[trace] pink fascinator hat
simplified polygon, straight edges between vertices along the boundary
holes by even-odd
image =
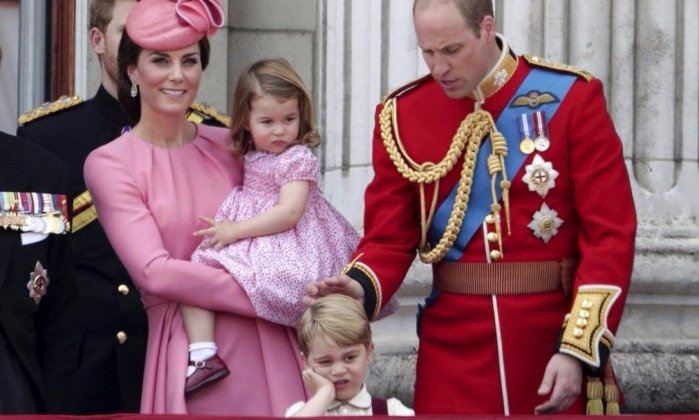
[[[170,51],[184,48],[197,42],[205,36],[213,36],[224,23],[224,15],[221,0],[140,0],[129,13],[126,23],[126,30],[130,38],[138,45],[143,48],[159,51]]]

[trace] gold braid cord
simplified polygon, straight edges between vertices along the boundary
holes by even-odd
[[[504,174],[501,186],[509,187],[504,170],[503,158],[507,153],[507,146],[503,136],[497,130],[491,115],[486,111],[479,109],[468,115],[460,125],[452,141],[446,156],[437,164],[430,162],[419,164],[410,158],[404,148],[398,132],[396,99],[392,98],[386,101],[379,117],[382,139],[388,154],[400,174],[411,182],[418,183],[420,187],[421,203],[420,209],[422,229],[419,250],[420,259],[425,263],[438,263],[453,245],[460,231],[469,200],[477,157],[482,139],[490,133],[493,140],[493,156],[498,156],[499,166],[492,170],[489,158],[489,169],[494,183],[496,172]],[[427,231],[434,215],[439,182],[453,167],[464,152],[466,152],[454,204],[445,230],[441,238],[434,248],[430,250],[427,241]],[[435,182],[435,190],[428,216],[424,200],[424,185]],[[509,221],[509,203],[506,199],[505,206]],[[492,207],[499,206],[494,194]]]

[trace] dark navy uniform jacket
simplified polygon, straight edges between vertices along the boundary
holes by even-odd
[[[89,414],[139,411],[147,336],[147,320],[139,293],[111,247],[98,219],[81,226],[80,221],[86,214],[74,206],[74,230],[71,239],[76,268],[76,279],[78,287],[78,330],[80,345],[78,368],[76,376],[76,414]],[[83,175],[83,163],[90,152],[119,136],[127,120],[118,102],[101,86],[94,98],[25,123],[18,130],[18,136],[33,140],[66,160],[69,165],[70,194],[73,200],[86,191]]]
[[[77,345],[73,331],[75,324],[74,308],[76,292],[68,246],[69,234],[49,234],[28,240],[29,234],[16,230],[0,227],[0,414],[69,413],[76,363]],[[29,141],[0,132],[0,192],[36,192],[67,195],[67,167],[60,159]],[[38,261],[49,279],[45,294],[37,303],[29,294],[28,283]]]

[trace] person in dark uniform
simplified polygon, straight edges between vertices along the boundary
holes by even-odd
[[[28,141],[0,132],[0,256],[0,367],[0,414],[70,413],[70,393],[73,389],[72,380],[75,371],[77,346],[72,330],[75,324],[74,311],[76,288],[71,271],[68,244],[69,217],[67,191],[67,166],[59,158]],[[0,62],[3,53],[0,47]]]
[[[130,278],[111,248],[99,222],[83,179],[83,163],[89,152],[119,136],[127,120],[116,99],[116,83],[113,75],[116,67],[116,50],[128,13],[136,2],[132,0],[92,0],[90,12],[90,44],[100,58],[102,83],[94,97],[86,102],[77,97],[62,98],[23,115],[19,119],[18,136],[32,140],[65,159],[69,165],[70,194],[73,199],[73,228],[71,241],[78,287],[78,318],[77,330],[80,347],[75,386],[75,414],[92,414],[126,412],[139,412],[141,387],[145,355],[147,331],[146,317],[139,295]]]
[[[73,222],[72,243],[79,289],[79,325],[80,353],[76,385],[76,414],[94,414],[139,411],[144,367],[147,335],[147,319],[138,291],[110,245],[100,224],[89,192],[83,178],[83,165],[88,153],[119,136],[128,126],[128,121],[116,98],[118,74],[116,61],[117,51],[128,13],[135,4],[135,0],[92,0],[90,8],[90,45],[101,60],[101,85],[93,98],[85,101],[78,97],[65,97],[23,114],[19,119],[18,136],[33,140],[66,160],[70,168],[70,192],[73,198]],[[189,118],[197,122],[215,125],[227,125],[228,119],[209,106],[194,102]]]

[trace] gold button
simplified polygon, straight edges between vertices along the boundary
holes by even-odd
[[[591,301],[587,300],[583,300],[583,301],[581,305],[583,309],[591,309],[593,305],[593,304]]]
[[[119,331],[116,336],[117,339],[120,344],[124,344],[127,340],[127,338],[128,338],[126,333],[122,331]]]
[[[486,223],[490,224],[494,224],[496,220],[495,216],[492,214],[488,214],[485,219]]]
[[[498,234],[494,232],[490,232],[487,236],[488,241],[492,243],[497,242],[499,238],[498,239]]]
[[[580,318],[586,319],[590,317],[590,312],[586,310],[580,310],[579,315]]]
[[[582,338],[584,334],[583,330],[580,328],[575,328],[573,331],[573,335],[577,338]]]
[[[576,322],[576,325],[579,327],[583,328],[587,326],[588,325],[588,321],[587,320],[582,318],[578,318]]]
[[[496,261],[502,259],[502,254],[501,252],[497,250],[493,250],[490,254],[491,255],[491,259]]]
[[[129,289],[125,284],[122,284],[118,286],[118,291],[121,295],[125,296],[129,294],[130,290]]]

